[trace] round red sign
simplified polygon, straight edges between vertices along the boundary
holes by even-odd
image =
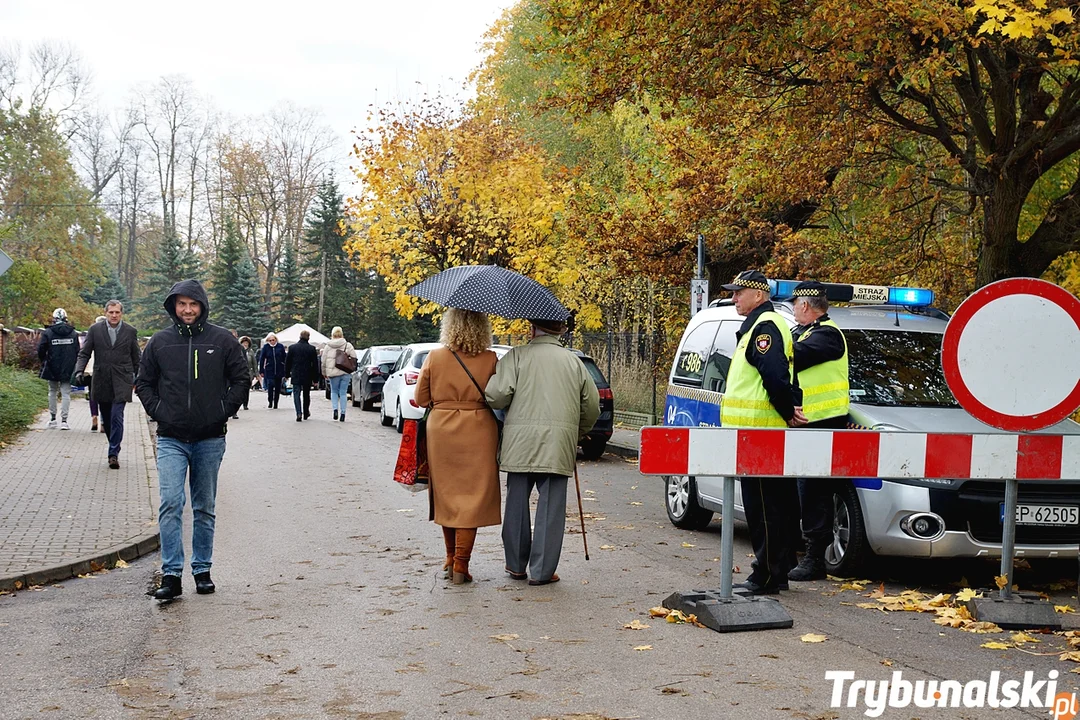
[[[1033,278],[1012,278],[989,284],[967,298],[952,317],[945,331],[942,348],[942,365],[949,388],[964,409],[981,422],[1011,432],[1033,431],[1048,427],[1066,418],[1080,406],[1080,300],[1057,285]]]

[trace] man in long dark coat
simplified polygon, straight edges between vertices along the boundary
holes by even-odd
[[[75,370],[77,381],[82,384],[82,374],[91,356],[94,355],[94,378],[91,390],[93,398],[99,405],[101,418],[108,443],[108,461],[110,469],[119,469],[119,457],[124,430],[124,413],[126,405],[132,401],[136,369],[139,365],[140,353],[136,329],[122,320],[123,306],[119,300],[110,300],[105,307],[106,321],[91,325],[79,354]]]

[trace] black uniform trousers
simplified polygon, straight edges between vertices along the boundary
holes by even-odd
[[[787,573],[794,565],[794,554],[792,526],[799,516],[799,500],[795,478],[758,478],[740,477],[744,510],[756,559],[748,580],[764,587],[774,589],[787,580]]]
[[[801,510],[801,526],[808,556],[815,559],[823,560],[827,548],[833,539],[834,505],[834,494],[840,486],[840,481],[828,478],[800,479],[798,481],[798,493]],[[846,415],[814,422],[804,426],[808,429],[845,429],[848,420]]]

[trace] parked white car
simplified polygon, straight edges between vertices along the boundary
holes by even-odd
[[[393,425],[400,434],[403,430],[405,419],[420,420],[425,412],[415,401],[415,392],[421,367],[429,352],[434,349],[441,347],[441,343],[415,343],[406,345],[391,370],[382,390],[382,400],[380,406],[380,423],[385,426]]]

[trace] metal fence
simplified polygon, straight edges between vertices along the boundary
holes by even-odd
[[[616,422],[629,427],[638,427],[655,424],[663,410],[670,359],[664,349],[664,338],[659,331],[640,330],[635,332],[618,332],[568,333],[562,337],[568,347],[579,350],[592,357],[610,384],[614,397]],[[520,345],[528,342],[528,335],[495,335],[495,344]]]

